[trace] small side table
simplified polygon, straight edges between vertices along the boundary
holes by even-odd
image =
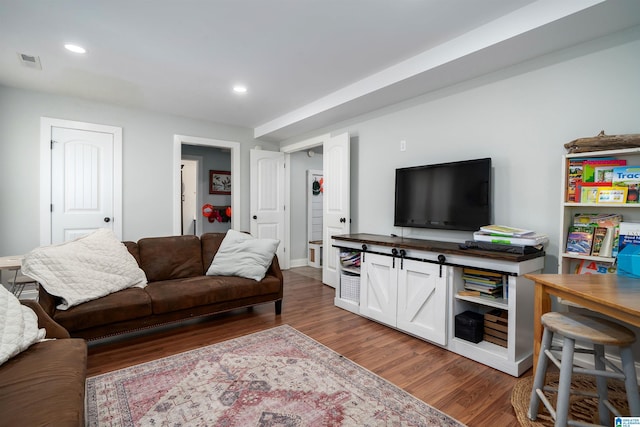
[[[10,280],[11,286],[10,292],[11,292],[19,298],[24,288],[27,283],[36,283],[36,281],[23,275],[20,275],[19,272],[21,268],[22,256],[7,256],[5,257],[0,257],[0,270],[6,270],[14,272],[14,276],[12,280]]]

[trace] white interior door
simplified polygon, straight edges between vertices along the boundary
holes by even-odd
[[[199,166],[199,161],[197,160],[183,158],[181,174],[182,182],[182,197],[181,201],[182,205],[182,228],[181,230],[183,235],[201,235],[198,225],[197,206],[199,205],[198,200],[198,180],[200,167]]]
[[[277,253],[279,259],[284,259],[285,245],[285,162],[283,153],[259,150],[250,150],[250,231],[253,237],[278,239],[280,243]]]
[[[50,127],[50,193],[51,197],[50,220],[50,243],[56,244],[82,236],[98,228],[107,228],[113,230],[122,239],[120,171],[121,130],[119,128],[105,127],[98,125],[59,121],[60,127],[53,123]]]
[[[339,276],[337,263],[338,259],[337,249],[332,246],[331,236],[350,233],[350,140],[347,132],[325,140],[323,147],[324,194],[323,199],[324,210],[323,217],[323,283],[335,288],[338,284]]]

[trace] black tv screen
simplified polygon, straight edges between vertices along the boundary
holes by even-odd
[[[491,224],[491,158],[479,159],[396,169],[395,203],[394,226],[469,231],[476,231],[482,226]]]

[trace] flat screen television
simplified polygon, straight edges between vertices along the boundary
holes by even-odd
[[[400,227],[410,227],[451,230],[474,231],[491,223],[491,158],[477,159],[396,169],[394,225]]]

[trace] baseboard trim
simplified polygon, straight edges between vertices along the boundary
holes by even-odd
[[[307,259],[306,258],[302,258],[300,259],[290,260],[290,266],[291,268],[298,267],[308,266],[309,264]]]

